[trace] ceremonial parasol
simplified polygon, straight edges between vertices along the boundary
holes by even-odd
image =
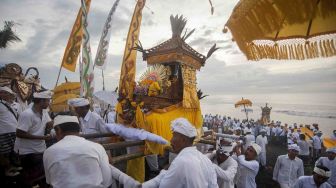
[[[266,58],[271,59],[293,59],[302,60],[312,58],[336,56],[336,0],[244,0],[240,0],[234,9],[229,19],[225,25],[223,32],[226,33],[229,29],[233,37],[240,49],[246,56],[250,60],[258,60]]]
[[[53,91],[54,92],[53,99],[54,100],[59,97],[66,94],[74,94],[79,95],[80,93],[80,82],[65,82],[55,87]]]
[[[102,103],[106,105],[111,105],[109,106],[115,107],[118,101],[117,100],[118,96],[117,92],[111,91],[101,90],[103,91],[98,91],[93,94],[93,99],[99,101],[97,102]]]
[[[252,102],[248,99],[246,99],[242,98],[241,100],[235,103],[235,108],[237,108],[241,106],[245,107],[244,108],[244,111],[246,115],[248,121],[248,111],[246,107],[249,106],[251,107],[252,106]]]

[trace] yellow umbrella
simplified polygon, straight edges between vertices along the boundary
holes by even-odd
[[[248,110],[245,108],[248,106],[252,106],[252,102],[248,99],[246,99],[242,98],[241,100],[235,103],[235,108],[237,108],[241,106],[242,106],[244,107],[244,111],[246,115],[248,121]]]
[[[69,109],[69,105],[68,107],[67,101],[70,99],[79,97],[80,96],[75,94],[69,93],[71,94],[64,94],[52,100],[52,102],[50,107],[52,112],[57,112],[68,111]]]
[[[224,34],[229,28],[234,39],[237,43],[240,49],[246,56],[250,60],[259,60],[264,58],[275,59],[296,59],[300,60],[321,57],[328,57],[336,55],[336,0],[244,0],[240,0],[234,9],[229,19],[225,25]]]
[[[54,101],[57,98],[66,94],[74,94],[79,95],[80,93],[80,82],[65,82],[55,87],[53,91],[54,92],[53,99]]]
[[[235,103],[235,108],[242,106],[252,106],[252,102],[248,99],[241,98],[243,99]]]

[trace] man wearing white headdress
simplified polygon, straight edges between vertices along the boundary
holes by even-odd
[[[46,182],[54,188],[58,188],[69,187],[73,188],[90,187],[110,187],[112,183],[112,188],[117,187],[113,183],[113,179],[117,180],[126,187],[137,187],[141,184],[109,164],[108,157],[104,148],[99,144],[87,140],[79,136],[80,127],[77,116],[59,115],[54,118],[54,127],[58,142],[47,149],[44,153],[43,157],[45,173],[46,173]]]
[[[220,145],[220,147],[210,155],[208,156],[213,163],[214,163],[214,167],[216,171],[217,177],[217,181],[219,188],[234,188],[234,179],[237,172],[238,164],[230,155],[231,150],[232,151],[233,147],[230,145],[224,144],[226,145]]]
[[[258,135],[256,139],[256,143],[261,147],[261,151],[259,157],[259,161],[262,167],[265,167],[266,165],[266,147],[268,143],[267,137],[264,135],[266,135],[266,131],[267,130],[264,129],[260,130],[260,135]]]
[[[321,157],[316,161],[315,166],[321,165],[329,168],[331,172],[331,175],[328,181],[328,183],[332,185],[334,187],[336,187],[336,147],[332,147],[334,148],[329,148],[326,150],[327,154],[327,157]]]
[[[177,154],[176,158],[173,161],[167,171],[162,170],[158,176],[142,185],[143,188],[152,188],[156,187],[163,188],[218,188],[217,182],[216,173],[212,163],[207,157],[197,150],[195,146],[193,146],[193,142],[197,134],[195,127],[185,118],[178,118],[173,120],[171,124],[173,135],[171,140],[171,144],[173,152]]]
[[[88,99],[82,98],[76,98],[68,100],[68,104],[74,108],[77,115],[79,119],[81,128],[81,132],[84,134],[105,133],[109,132],[108,131],[107,127],[103,119],[98,114],[91,111],[90,108],[90,103]]]
[[[21,113],[18,122],[18,126],[16,132],[15,150],[19,155],[24,174],[32,176],[23,176],[28,178],[24,181],[28,184],[32,183],[31,180],[36,179],[40,179],[44,177],[42,156],[44,151],[46,150],[46,145],[45,141],[51,139],[50,135],[45,135],[46,131],[50,126],[52,127],[51,119],[47,111],[48,106],[49,108],[50,101],[52,94],[50,91],[45,91],[41,92],[37,92],[33,94],[33,103],[32,107],[27,109]],[[41,181],[41,186],[45,182]],[[31,175],[37,175],[35,177]],[[36,171],[41,170],[38,172]]]
[[[260,154],[261,150],[260,146],[255,143],[251,143],[244,152],[244,155],[242,155],[241,150],[241,145],[238,143],[234,148],[234,152],[235,154],[234,159],[236,159],[238,163],[238,168],[236,178],[236,184],[237,188],[256,188],[256,185],[255,178],[259,170],[259,164],[257,160],[258,155]]]
[[[330,169],[329,171],[328,167],[322,166],[315,166],[313,171],[313,175],[309,176],[301,176],[295,183],[292,188],[332,188],[332,187],[327,181],[329,178],[331,174]]]
[[[273,172],[273,180],[277,181],[280,185],[281,188],[289,188],[293,186],[296,181],[299,177],[304,175],[304,171],[303,164],[302,160],[297,157],[298,154],[300,150],[299,146],[295,144],[293,144],[288,146],[288,154],[278,156]]]

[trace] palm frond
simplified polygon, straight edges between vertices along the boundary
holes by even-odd
[[[7,47],[9,43],[18,42],[16,41],[21,41],[21,40],[15,33],[12,29],[12,27],[16,24],[12,21],[5,21],[4,23],[4,27],[1,31],[0,29],[0,48],[5,48]]]
[[[162,79],[166,79],[167,75],[166,74],[166,70],[165,66],[158,64],[156,64],[152,66],[149,66],[147,70],[142,74],[140,78],[140,82],[146,80],[159,81],[157,82],[164,80]]]
[[[182,41],[183,39],[184,41],[194,33],[195,29],[192,30],[186,35],[182,37]]]
[[[206,59],[208,59],[215,51],[219,49],[220,48],[215,46],[217,45],[215,43],[209,50],[207,54]]]

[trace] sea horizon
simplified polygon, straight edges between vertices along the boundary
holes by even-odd
[[[248,114],[248,117],[257,120],[261,118],[261,109],[267,102],[269,107],[272,107],[271,114],[271,120],[280,121],[284,124],[292,125],[294,123],[306,125],[309,124],[318,123],[321,131],[323,132],[323,136],[330,136],[336,128],[336,94],[332,93],[279,93],[275,94],[245,94],[243,97],[251,100],[253,104],[252,107],[247,107],[253,111]],[[234,107],[235,102],[239,101],[243,96],[229,94],[227,95],[220,95],[209,96],[201,100],[201,107],[203,116],[206,114],[219,115],[233,118],[246,119],[246,114],[242,111],[243,107],[237,108]]]

